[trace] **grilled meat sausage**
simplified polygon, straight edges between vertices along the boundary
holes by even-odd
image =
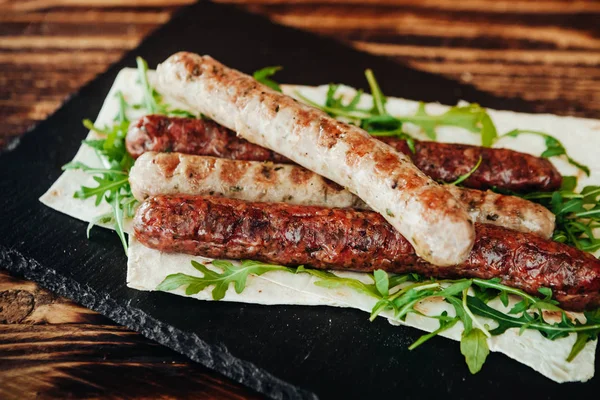
[[[196,156],[179,153],[158,153],[148,152],[139,157],[130,172],[130,183],[133,194],[140,202],[151,196],[183,194],[194,195],[213,195],[249,201],[280,202],[302,205],[314,205],[327,207],[368,209],[364,202],[340,186],[299,166],[251,161],[239,161],[203,156]],[[545,207],[520,198],[449,185],[448,189],[464,205],[475,222],[502,226],[524,232],[530,232],[548,238],[553,234],[555,216]]]
[[[374,210],[378,212],[412,244],[417,254],[433,264],[440,266],[452,265],[464,261],[472,248],[475,234],[473,224],[467,212],[451,193],[421,172],[406,155],[375,139],[358,127],[338,121],[320,110],[300,103],[259,83],[251,77],[221,64],[210,57],[182,52],[172,56],[157,67],[158,88],[163,93],[178,99],[196,111],[233,130],[244,139],[277,152],[308,169],[345,187],[364,201]]]
[[[249,142],[236,136],[234,132],[210,120],[173,117],[161,115],[148,115],[141,118],[135,123],[131,125],[126,137],[126,144],[128,152],[136,159],[144,153],[149,151],[160,152],[178,152],[187,154],[209,156],[238,160],[261,161],[270,161],[280,163],[292,163],[288,159],[272,151]]]
[[[516,192],[543,191],[557,190],[561,186],[562,178],[560,174],[550,161],[512,150],[415,140],[415,153],[411,152],[405,140],[390,137],[377,138],[410,157],[416,166],[436,181],[445,182],[452,182],[469,171],[482,158],[481,164],[469,178],[462,183],[466,187],[483,190],[495,187]],[[165,152],[174,151],[188,154],[212,156],[238,160],[261,161],[270,161],[278,163],[291,163],[291,161],[277,153],[237,137],[235,133],[213,121],[207,120],[182,118],[159,115],[148,115],[140,119],[130,127],[126,140],[129,153],[135,158],[148,151]]]
[[[409,242],[376,212],[348,209],[335,209],[313,206],[300,206],[281,203],[251,203],[238,200],[210,197],[174,196],[159,196],[147,199],[137,211],[134,221],[134,235],[142,244],[161,251],[183,253],[221,259],[250,259],[282,265],[308,265],[320,269],[349,270],[366,272],[380,269],[395,273],[414,272],[439,278],[475,277],[484,279],[501,278],[503,284],[521,289],[533,295],[538,295],[538,289],[544,287],[552,288],[555,297],[565,308],[576,310],[600,307],[600,260],[575,248],[529,234],[512,231],[501,227],[477,224],[475,245],[465,261],[455,266],[439,268],[418,257]]]

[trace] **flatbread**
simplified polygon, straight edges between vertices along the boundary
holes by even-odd
[[[536,331],[525,331],[521,336],[515,328],[488,340],[490,350],[500,352],[532,368],[556,382],[585,381],[593,377],[597,341],[588,342],[580,354],[570,364],[566,359],[575,340],[575,335],[553,341],[545,339]],[[239,295],[231,286],[222,301],[262,304],[321,305],[356,308],[370,313],[375,301],[372,297],[345,287],[330,289],[315,285],[316,278],[307,274],[293,274],[283,271],[273,271],[260,276],[250,276],[245,290]],[[541,114],[527,114],[502,111],[488,110],[500,134],[517,128],[543,131],[559,139],[573,158],[591,168],[591,177],[586,177],[563,159],[551,159],[563,175],[579,175],[579,185],[600,184],[600,162],[591,150],[600,148],[600,121],[596,120]],[[140,290],[153,291],[167,275],[175,273],[200,275],[190,264],[191,260],[207,263],[209,259],[179,254],[167,254],[147,248],[130,236],[127,282],[128,286]],[[96,208],[93,199],[84,200],[74,199],[73,194],[82,185],[94,186],[96,182],[86,173],[71,170],[65,172],[39,200],[47,206],[78,219],[89,222],[112,210],[106,203]],[[136,69],[124,69],[119,73],[96,121],[97,126],[110,125],[118,110],[117,91],[121,91],[128,103],[139,103],[142,99],[142,90],[136,83],[137,75]],[[543,140],[537,136],[524,135],[517,138],[503,138],[496,145],[536,155],[544,150]],[[437,129],[439,141],[473,144],[480,144],[480,136],[460,128],[442,127]],[[381,313],[393,324],[410,326],[426,331],[433,331],[439,326],[436,320],[410,314],[405,321],[398,321],[389,313]],[[322,103],[328,87],[309,87],[283,85],[284,92],[293,96],[298,92],[314,101]],[[387,109],[393,115],[414,114],[418,106],[417,102],[388,97]],[[419,310],[426,314],[437,315],[444,309],[452,315],[454,311],[443,301],[432,300],[419,304]],[[100,167],[102,163],[93,150],[83,145],[73,160]],[[459,341],[463,325],[459,323],[440,335]],[[426,109],[431,114],[443,113],[449,107],[438,104],[427,104]],[[191,297],[201,300],[212,300],[210,287]],[[336,274],[366,281],[370,279],[366,274],[342,272]],[[351,97],[354,92],[352,88],[342,86],[339,92]],[[370,96],[364,94],[361,106],[370,107]],[[406,128],[416,135],[422,135],[416,126]],[[180,108],[186,108],[167,98],[166,102]],[[138,110],[129,114],[131,119],[141,116]],[[178,288],[172,294],[185,295],[184,289]],[[125,231],[130,233],[130,223],[125,223]],[[149,71],[149,80],[153,80],[153,71]],[[498,300],[494,307],[503,308]],[[97,137],[91,131],[88,138]]]

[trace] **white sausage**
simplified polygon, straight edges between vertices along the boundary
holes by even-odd
[[[408,157],[372,137],[362,129],[333,119],[320,110],[299,103],[292,98],[276,92],[257,82],[249,76],[224,66],[210,57],[181,52],[172,56],[157,67],[158,91],[186,103],[193,111],[200,112],[237,133],[244,139],[277,152],[310,170],[343,186],[366,202],[372,209],[377,211],[411,243],[419,256],[433,264],[443,266],[460,264],[467,256],[473,245],[475,234],[473,225],[467,212],[447,190],[433,181],[414,166]]]

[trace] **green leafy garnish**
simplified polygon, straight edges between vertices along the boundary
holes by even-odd
[[[296,273],[306,273],[321,279],[315,282],[315,285],[327,288],[335,288],[343,286],[349,287],[361,293],[369,295],[369,296],[378,297],[378,293],[375,284],[366,284],[356,279],[339,277],[332,272],[312,269],[307,269],[302,266],[296,267]]]
[[[488,280],[476,279],[441,280],[427,279],[415,273],[392,275],[380,270],[368,275],[373,283],[365,283],[357,279],[342,277],[331,272],[300,267],[294,268],[245,260],[238,265],[228,261],[214,260],[211,265],[222,271],[214,271],[192,260],[193,267],[203,275],[195,276],[180,273],[167,276],[156,290],[170,291],[186,285],[186,295],[196,294],[207,287],[213,287],[212,296],[214,300],[223,299],[230,285],[234,284],[235,292],[240,293],[245,289],[248,275],[258,276],[273,271],[285,271],[298,274],[309,274],[317,278],[314,284],[323,288],[334,289],[346,287],[373,298],[376,302],[371,313],[371,321],[383,312],[390,312],[395,319],[403,321],[411,314],[438,320],[439,328],[432,332],[423,335],[408,348],[413,350],[433,337],[453,327],[460,321],[464,325],[460,348],[471,373],[478,373],[489,353],[487,338],[504,333],[509,329],[518,329],[520,335],[526,330],[535,330],[549,340],[556,340],[574,333],[578,336],[566,361],[572,361],[589,341],[597,339],[600,332],[600,310],[584,312],[585,322],[571,319],[552,297],[552,291],[547,288],[540,288],[541,299],[514,288],[501,284],[499,278]],[[425,315],[417,308],[420,302],[433,298],[442,299],[454,309],[454,316],[444,310],[438,315]],[[491,300],[498,299],[508,308],[509,295],[517,300],[507,313],[487,305]],[[544,319],[543,310],[549,310],[560,316],[560,322],[551,323]]]
[[[278,92],[283,92],[278,84],[278,83],[271,79],[270,78],[277,72],[283,68],[280,66],[269,66],[256,71],[253,74],[253,78],[259,82],[265,85]]]
[[[279,270],[284,270],[291,271],[289,268],[277,265],[272,265],[254,261],[247,260],[243,260],[239,266],[227,261],[213,260],[212,265],[222,270],[221,273],[208,269],[206,266],[195,261],[191,261],[192,266],[197,270],[202,273],[201,277],[193,276],[181,273],[168,275],[157,288],[157,290],[168,291],[176,289],[182,286],[187,286],[185,290],[186,295],[191,295],[196,294],[207,287],[214,286],[212,293],[213,300],[219,300],[223,299],[230,284],[234,284],[235,291],[239,294],[245,289],[248,276],[251,274],[258,276],[270,271]]]
[[[136,57],[138,75],[138,79],[143,91],[143,103],[132,107],[138,109],[143,108],[149,114],[159,114],[177,117],[192,118],[197,118],[196,115],[186,110],[172,108],[163,102],[162,96],[150,85],[148,78],[148,66],[146,61],[140,57]]]
[[[468,331],[463,331],[460,343],[460,348],[461,352],[465,357],[466,362],[469,369],[472,374],[475,374],[480,371],[489,353],[489,349],[486,335],[479,329],[475,328],[467,332]]]
[[[148,64],[140,56],[136,59],[138,70],[138,80],[143,92],[143,101],[141,105],[129,105],[121,92],[116,92],[119,108],[111,126],[98,127],[89,120],[84,120],[83,125],[88,129],[100,134],[103,138],[84,140],[84,144],[94,149],[105,168],[91,167],[81,162],[71,162],[63,166],[63,170],[80,170],[92,175],[96,186],[83,186],[74,193],[74,197],[82,199],[94,198],[96,207],[104,202],[110,205],[113,213],[103,215],[90,222],[87,229],[87,236],[94,225],[99,222],[106,224],[111,222],[127,253],[127,240],[124,231],[124,220],[133,217],[137,203],[131,192],[128,177],[130,169],[134,161],[127,151],[125,144],[125,140],[130,123],[126,113],[129,108],[142,108],[149,114],[163,114],[173,116],[196,117],[185,110],[174,109],[163,103],[161,95],[150,85],[148,78]]]
[[[342,95],[336,96],[339,85],[330,84],[328,90],[325,103],[319,104],[307,98],[297,91],[295,95],[309,105],[319,108],[334,117],[346,119],[375,136],[394,136],[405,140],[414,154],[414,139],[403,130],[403,123],[411,123],[420,127],[423,132],[434,141],[437,137],[436,129],[441,126],[456,126],[481,135],[483,146],[490,147],[497,138],[497,131],[491,119],[485,109],[476,104],[452,107],[446,112],[440,115],[430,115],[425,112],[425,103],[419,103],[417,111],[414,115],[404,116],[391,116],[386,109],[387,98],[383,93],[372,71],[367,68],[365,75],[369,85],[373,101],[373,106],[369,109],[357,107],[363,91],[358,91],[354,97],[346,104],[344,104]]]
[[[425,103],[420,103],[416,114],[412,116],[408,116],[396,117],[402,122],[407,122],[415,124],[421,128],[431,140],[437,140],[436,128],[440,126],[452,126],[462,128],[474,133],[479,133],[482,138],[482,146],[489,147],[493,144],[497,134],[496,129],[485,109],[476,104],[472,104],[465,106],[456,106],[451,108],[443,114],[437,115],[429,115],[425,110]]]
[[[92,187],[84,186],[74,193],[74,197],[80,199],[95,198],[95,205],[97,206],[104,201],[111,205],[113,212],[111,217],[104,215],[91,222],[87,230],[88,238],[90,229],[99,221],[106,223],[112,221],[126,253],[127,251],[127,240],[123,228],[123,220],[125,216],[131,218],[134,212],[135,203],[128,180],[128,172],[133,163],[133,159],[126,150],[125,139],[130,122],[126,116],[127,104],[121,92],[117,92],[119,103],[119,110],[113,125],[109,127],[96,127],[90,120],[84,120],[84,126],[103,135],[104,139],[88,140],[82,142],[94,149],[105,168],[92,167],[80,162],[72,162],[63,166],[63,170],[76,169],[94,175],[93,180],[98,184]]]
[[[570,164],[581,170],[588,176],[590,176],[590,168],[576,161],[568,155],[564,146],[560,141],[552,136],[542,132],[530,130],[516,129],[509,132],[503,136],[512,137],[517,137],[523,134],[536,135],[541,137],[545,140],[546,150],[539,156],[543,158],[548,158],[558,156],[564,156]]]
[[[600,227],[600,186],[586,186],[578,193],[573,190],[577,180],[573,177],[563,177],[563,187],[559,191],[551,192],[535,192],[522,195],[523,198],[542,204],[553,212],[556,217],[556,226],[553,235],[553,240],[574,246],[581,250],[588,252],[594,252],[600,249],[600,238],[595,234],[595,230]]]

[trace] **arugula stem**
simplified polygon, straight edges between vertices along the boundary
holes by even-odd
[[[478,286],[483,287],[495,289],[500,291],[504,291],[510,294],[513,294],[532,302],[538,301],[538,299],[520,290],[497,283],[492,282],[487,280],[483,280],[478,278],[472,278],[473,282],[477,284]]]
[[[492,336],[491,335],[490,333],[479,321],[471,311],[467,303],[468,288],[467,288],[463,290],[462,301],[463,308],[465,312],[471,319],[473,324],[483,332],[488,338]]]
[[[156,103],[152,95],[152,89],[147,78],[148,65],[144,59],[140,57],[136,57],[136,61],[138,69],[138,75],[143,89],[144,98],[144,102],[146,110],[149,114],[153,114],[157,112],[158,108]]]
[[[303,101],[308,104],[314,107],[322,110],[330,114],[331,114],[351,119],[358,120],[369,117],[369,114],[365,112],[362,115],[344,111],[337,109],[331,108],[317,103],[302,95],[299,91],[295,91],[295,95]]]
[[[387,115],[387,112],[385,108],[385,99],[381,90],[377,82],[371,69],[365,70],[365,75],[368,82],[373,100],[374,108],[377,112],[378,115]]]
[[[124,184],[128,182],[128,177],[124,178],[124,179],[117,181],[105,186],[101,186],[97,188],[92,188],[92,190],[89,190],[86,194],[82,196],[82,198],[86,198],[91,197],[94,195],[101,194],[105,193],[105,192],[115,188],[119,188]]]

